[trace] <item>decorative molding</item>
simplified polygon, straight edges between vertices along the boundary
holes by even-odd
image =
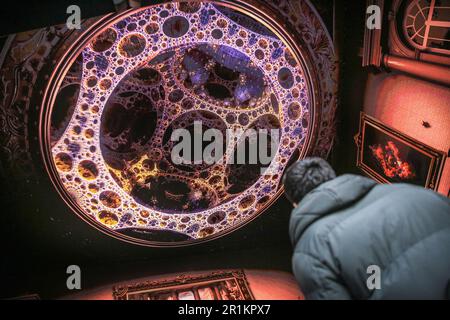
[[[364,24],[365,33],[364,31],[364,40],[363,53],[362,66],[365,67],[373,66],[379,68],[381,67],[382,61],[382,44],[381,46],[383,25],[381,29],[370,29]],[[378,6],[381,10],[381,14],[383,14],[384,8],[384,0],[367,0],[367,7],[374,5]]]
[[[404,9],[404,0],[394,0],[390,8],[387,7],[388,3],[383,0],[368,0],[366,5],[379,5],[382,9],[382,28],[371,30],[365,27],[362,67],[374,67],[378,69],[393,70],[401,72],[420,78],[446,85],[450,85],[450,57],[448,57],[434,53],[411,49],[406,41],[402,39],[398,29],[398,18],[403,14],[399,11]],[[382,43],[388,43],[389,47],[383,48]]]
[[[196,275],[191,275],[183,274],[176,277],[167,279],[146,281],[132,284],[126,284],[113,287],[113,296],[115,300],[178,300],[179,293],[186,292],[192,293],[196,300],[200,300],[199,290],[203,288],[210,291],[212,300],[255,300],[243,270],[234,270],[232,271],[219,271],[206,274]]]
[[[291,1],[293,0],[259,0],[270,8],[285,21],[286,27],[291,29],[294,36],[304,51],[308,64],[307,66],[314,81],[315,105],[315,125],[313,139],[310,144],[311,148],[308,154],[310,156],[318,156],[323,158],[327,158],[331,152],[336,134],[336,120],[335,116],[337,107],[337,93],[339,69],[338,64],[338,58],[335,51],[333,40],[328,32],[324,23],[316,10],[309,0]]]
[[[430,63],[413,60],[406,58],[389,55],[383,55],[383,64],[386,68],[410,74],[411,75],[428,80],[437,82],[446,85],[450,86],[450,67],[446,67],[442,65],[438,65]]]
[[[4,48],[1,53],[0,78],[0,140],[2,144],[0,151],[0,160],[5,173],[14,180],[21,181],[37,178],[37,165],[33,145],[38,144],[37,135],[37,114],[44,87],[50,73],[56,62],[65,52],[69,43],[79,36],[84,30],[76,31],[68,30],[65,25],[61,25],[21,33],[9,36]],[[82,24],[83,29],[92,24],[93,19],[88,19]]]

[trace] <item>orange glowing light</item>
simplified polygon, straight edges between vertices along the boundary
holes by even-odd
[[[385,175],[390,178],[411,179],[415,177],[415,174],[412,165],[406,161],[403,161],[399,150],[393,141],[388,141],[384,148],[381,144],[369,146],[373,155],[381,166]]]

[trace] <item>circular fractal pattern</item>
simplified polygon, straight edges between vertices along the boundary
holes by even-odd
[[[309,85],[300,58],[267,26],[249,17],[244,11],[207,2],[157,5],[131,12],[108,24],[90,38],[66,74],[52,108],[50,129],[51,155],[62,189],[69,197],[79,215],[102,230],[121,239],[145,245],[179,245],[193,243],[223,235],[252,220],[277,198],[281,191],[280,183],[283,172],[292,159],[296,160],[304,151],[311,121]],[[224,145],[224,161],[214,164],[179,165],[171,160],[171,153],[174,143],[170,138],[174,130],[182,128],[192,132],[196,121],[201,121],[203,131],[213,127],[224,133],[228,130],[267,129],[281,129],[276,150],[266,150],[274,155],[270,164],[233,164],[229,160],[241,146],[251,144],[243,133]],[[70,79],[79,77],[79,85],[70,84]]]

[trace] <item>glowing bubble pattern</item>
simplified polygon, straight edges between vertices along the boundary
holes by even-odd
[[[111,230],[149,244],[182,242],[210,238],[227,232],[254,218],[278,193],[282,174],[292,156],[302,149],[310,121],[309,96],[301,65],[295,60],[283,42],[261,24],[239,12],[210,3],[182,4],[153,6],[131,14],[96,35],[83,50],[81,86],[76,105],[65,130],[53,144],[52,151],[54,162],[64,187],[76,201],[85,214]],[[170,140],[171,132],[178,128],[192,129],[194,121],[202,121],[204,128],[229,129],[262,129],[281,128],[279,147],[268,169],[271,174],[261,174],[261,164],[252,165],[216,164],[209,166],[202,164],[187,166],[173,164],[170,155],[173,144]],[[226,146],[225,158],[229,159],[240,143],[248,143],[243,136]]]

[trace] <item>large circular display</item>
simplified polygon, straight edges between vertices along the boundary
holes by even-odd
[[[80,57],[65,67],[68,71],[59,85],[58,94],[50,107],[48,135],[51,142],[48,152],[52,160],[52,168],[58,177],[57,186],[67,201],[82,218],[104,231],[121,239],[145,245],[182,245],[215,238],[227,233],[252,220],[281,194],[280,179],[289,162],[304,154],[312,120],[310,85],[299,50],[292,49],[274,24],[250,14],[240,7],[198,2],[159,5],[129,12],[104,25],[84,42]],[[223,159],[214,163],[197,163],[190,165],[175,163],[171,156],[175,144],[170,137],[179,128],[193,133],[196,123],[200,123],[203,131],[213,128],[226,135],[229,130],[239,133],[230,141],[225,141]],[[269,164],[258,162],[233,164],[237,149],[253,144],[244,133],[250,129],[268,133],[266,140],[270,142],[265,153],[272,156]],[[278,130],[278,137],[268,134]]]
[[[403,32],[406,39],[411,46],[415,49],[423,51],[429,51],[448,55],[450,53],[448,44],[450,40],[448,29],[450,16],[450,0],[437,1],[425,0],[410,0],[405,2],[405,9],[402,16],[403,24]]]

